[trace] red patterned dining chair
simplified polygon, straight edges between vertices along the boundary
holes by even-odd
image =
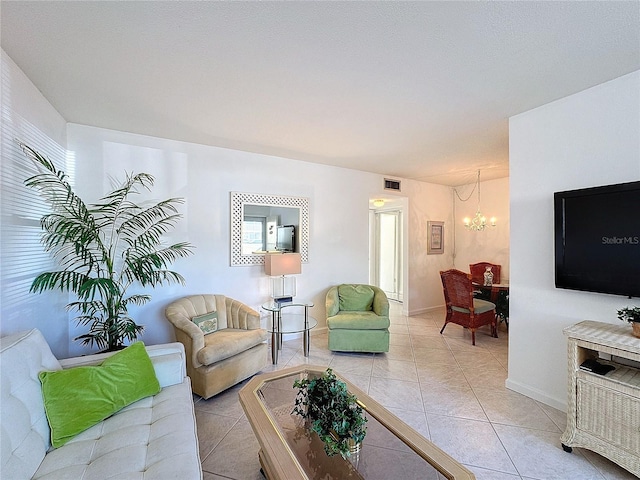
[[[474,289],[470,274],[454,269],[440,272],[446,305],[446,314],[445,323],[440,331],[441,335],[448,323],[454,323],[470,329],[472,337],[472,345],[475,345],[475,333],[477,328],[486,325],[491,325],[491,336],[497,338],[496,304],[483,300],[474,298]]]

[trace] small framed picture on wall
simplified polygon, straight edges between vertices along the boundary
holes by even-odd
[[[427,221],[428,237],[428,243],[427,254],[444,254],[444,222],[438,221]]]

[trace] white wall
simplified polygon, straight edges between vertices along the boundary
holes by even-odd
[[[121,178],[124,170],[152,173],[158,180],[151,196],[156,199],[178,196],[186,199],[183,211],[184,219],[170,239],[177,241],[187,240],[195,246],[194,255],[175,264],[174,268],[186,278],[188,285],[158,288],[151,292],[153,300],[147,305],[131,312],[148,327],[143,339],[150,344],[174,338],[163,314],[164,307],[172,300],[188,294],[218,292],[237,298],[257,309],[268,297],[268,281],[261,266],[230,267],[230,191],[236,191],[307,197],[310,201],[310,228],[309,261],[297,279],[298,298],[312,300],[316,305],[312,312],[323,328],[325,324],[324,299],[329,286],[345,282],[368,283],[368,245],[369,197],[382,195],[383,179],[380,175],[275,157],[150,137],[73,124],[68,124],[68,149],[77,162],[78,193],[85,198],[95,200],[111,186],[106,180],[109,176]],[[409,276],[411,294],[406,309],[423,310],[442,303],[441,285],[436,281],[439,264],[426,258],[426,245],[423,240],[429,215],[446,220],[451,218],[451,195],[448,187],[403,180],[403,193],[407,198],[412,226],[408,235],[412,272]],[[441,257],[441,262],[450,262],[450,255]]]
[[[511,252],[510,325],[510,346],[508,387],[558,408],[566,408],[566,385],[567,373],[566,340],[562,332],[564,327],[587,319],[617,324],[616,310],[629,304],[640,305],[640,299],[629,300],[623,297],[558,289],[554,288],[553,217],[553,192],[558,191],[640,180],[640,70],[627,75],[514,117],[510,119]]]
[[[495,227],[488,227],[481,231],[473,231],[465,228],[463,221],[465,217],[474,218],[478,205],[477,190],[473,191],[476,183],[455,188],[459,195],[465,202],[454,196],[455,208],[455,242],[456,246],[454,262],[455,268],[468,272],[470,264],[481,262],[488,262],[501,265],[501,282],[509,282],[510,266],[510,221],[509,198],[509,177],[481,182],[480,187],[481,199],[480,210],[487,218],[496,217],[497,223]]]
[[[1,162],[2,186],[0,193],[2,220],[0,231],[0,333],[4,335],[35,327],[39,328],[52,344],[54,353],[60,357],[68,356],[69,323],[64,308],[69,298],[57,292],[49,292],[40,295],[29,293],[29,288],[36,275],[52,266],[52,262],[39,245],[40,232],[39,219],[45,205],[38,200],[34,192],[23,185],[23,181],[35,171],[16,143],[17,139],[39,149],[46,150],[51,160],[60,166],[65,163],[66,120],[56,111],[6,53],[2,50],[1,65],[2,147]],[[60,312],[52,315],[52,311]]]
[[[310,198],[310,241],[309,260],[298,279],[298,298],[313,300],[316,305],[312,312],[324,327],[324,296],[329,286],[344,282],[368,282],[368,245],[369,199],[390,196],[383,188],[383,176],[369,173],[201,145],[191,144],[67,123],[3,51],[3,107],[2,167],[3,181],[22,183],[7,166],[8,148],[12,162],[24,161],[13,143],[13,130],[18,124],[31,133],[24,139],[44,153],[67,162],[65,170],[74,177],[77,191],[89,203],[111,189],[110,175],[121,180],[125,170],[151,173],[156,176],[156,185],[150,197],[156,199],[178,196],[186,198],[183,208],[184,219],[169,239],[187,240],[195,246],[195,254],[174,264],[174,269],[186,277],[187,285],[162,287],[151,291],[152,302],[129,312],[148,328],[142,340],[150,344],[173,340],[173,334],[164,318],[163,309],[173,299],[192,293],[219,292],[238,298],[257,308],[268,296],[268,281],[260,267],[229,267],[230,191],[302,196]],[[30,218],[26,225],[20,209],[25,202],[17,202],[2,189],[2,210],[0,335],[35,327],[41,329],[59,358],[88,352],[72,339],[85,330],[77,328],[63,308],[70,298],[60,293],[28,294],[28,288],[37,274],[54,267],[39,245],[23,242],[26,231],[33,239],[39,232],[38,217]],[[402,179],[402,192],[397,196],[404,212],[404,248],[406,252],[403,309],[413,315],[444,305],[438,272],[453,266],[453,235],[452,192],[449,187]],[[445,221],[445,254],[427,255],[427,224],[428,220]],[[8,272],[5,259],[16,252],[29,260]],[[17,207],[17,213],[6,213],[8,203]]]
[[[453,231],[452,192],[451,188],[422,182],[415,182],[403,181],[402,185],[404,194],[408,195],[409,199],[408,213],[404,219],[408,234],[408,242],[404,245],[408,252],[408,263],[404,266],[407,277],[408,286],[404,290],[404,296],[407,308],[406,314],[416,315],[445,305],[439,271],[451,268],[453,264]],[[428,238],[427,221],[444,221],[444,254],[427,255]]]

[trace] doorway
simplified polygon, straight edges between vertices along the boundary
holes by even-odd
[[[384,210],[377,210],[373,212],[372,226],[371,265],[371,283],[382,289],[389,299],[403,302],[403,268],[402,209],[396,209]]]

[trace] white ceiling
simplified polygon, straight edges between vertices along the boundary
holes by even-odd
[[[449,185],[473,183],[480,168],[483,180],[508,176],[508,117],[640,69],[640,1],[499,2],[495,1],[224,2],[2,1],[0,5],[2,47],[67,121],[112,129],[286,157]]]

